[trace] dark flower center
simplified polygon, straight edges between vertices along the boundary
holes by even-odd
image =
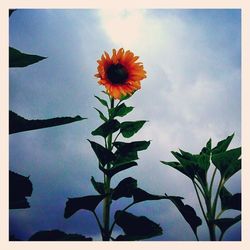
[[[107,78],[114,84],[120,84],[125,83],[125,82],[128,78],[128,72],[126,68],[121,64],[117,63],[119,64],[114,64],[110,65],[108,69],[107,70]]]

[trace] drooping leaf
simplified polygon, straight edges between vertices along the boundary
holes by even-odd
[[[25,67],[38,62],[42,60],[48,58],[46,57],[35,55],[27,54],[23,53],[16,49],[15,48],[9,47],[9,67]]]
[[[18,9],[9,9],[9,18],[13,13],[14,12]]]
[[[99,194],[103,195],[105,194],[105,190],[104,183],[98,182],[97,183],[92,175],[91,180],[91,182],[95,189]]]
[[[235,173],[241,169],[241,162],[239,158],[241,155],[241,147],[233,149],[221,153],[213,154],[211,159],[213,163],[219,170],[222,176],[226,178],[227,179],[229,178]]]
[[[237,210],[241,210],[241,193],[237,193],[233,195],[224,187],[223,187],[220,192],[221,206],[223,211],[224,210],[233,209]]]
[[[126,138],[130,138],[131,137],[140,130],[145,123],[147,121],[141,120],[143,121],[136,121],[124,122],[120,124],[120,129],[121,127],[120,131],[122,135]]]
[[[229,136],[225,139],[219,142],[218,143],[212,150],[212,153],[215,154],[221,153],[226,151],[234,136],[234,134],[230,135],[232,136]]]
[[[70,217],[80,209],[92,211],[93,212],[101,201],[102,201],[105,196],[103,195],[92,195],[88,196],[75,198],[69,198],[67,202],[66,203],[65,211],[64,212],[64,216],[65,218],[69,218]]]
[[[132,197],[133,192],[136,187],[137,189],[137,180],[131,177],[126,177],[128,178],[123,179],[117,186],[113,191],[112,195],[112,199],[115,200],[116,200],[123,197]]]
[[[201,225],[202,224],[202,220],[197,215],[195,211],[191,206],[187,205],[186,205],[182,202],[182,198],[180,197],[172,196],[168,196],[166,195],[167,198],[172,201],[177,208],[180,212],[184,218],[188,223],[191,227],[195,235],[197,235],[197,227]]]
[[[241,215],[239,215],[234,218],[223,218],[214,220],[214,224],[216,224],[220,229],[222,234],[224,234],[226,230],[241,220]]]
[[[66,233],[59,230],[51,230],[47,231],[41,231],[37,232],[30,237],[29,240],[30,241],[92,241],[92,238],[83,236],[84,235],[76,234],[66,234]]]
[[[120,172],[127,169],[138,165],[136,162],[128,162],[128,163],[117,165],[119,166],[115,166],[108,170],[107,171],[106,173],[111,177]]]
[[[120,235],[115,239],[118,241],[133,241],[137,240],[148,239],[157,236],[162,235],[162,228],[157,224],[151,220],[144,216],[139,216],[139,217],[127,212],[123,211],[117,211],[115,214],[115,220],[116,224],[122,228],[125,234],[126,235]]]
[[[15,112],[11,111],[9,113],[9,133],[11,134],[26,131],[39,129],[51,127],[56,126],[63,125],[74,122],[80,121],[87,118],[83,118],[79,116],[73,117],[62,117],[49,119],[41,120],[40,119],[34,120],[28,120],[18,115]]]
[[[128,152],[132,152],[146,150],[150,144],[150,141],[137,141],[129,143],[121,142],[116,142],[113,144],[119,151],[119,153],[124,155],[125,154]]]
[[[102,165],[103,167],[107,164],[108,164],[115,159],[115,155],[112,152],[101,145],[93,141],[87,140],[90,142],[91,146],[95,153],[99,161]]]
[[[101,104],[108,108],[108,104],[107,101],[97,96],[94,96]]]
[[[119,117],[123,117],[133,110],[134,107],[127,107],[123,102],[122,104],[114,108],[110,109],[110,117],[112,117],[113,118],[118,116]]]
[[[91,133],[92,135],[97,136],[97,135],[101,136],[105,138],[109,135],[119,130],[120,128],[120,124],[117,120],[113,119],[112,120],[108,120],[108,121],[104,123],[96,129]]]
[[[156,200],[167,199],[167,197],[166,196],[156,195],[151,194],[139,188],[137,188],[133,190],[133,195],[134,203],[138,203],[140,202],[152,200]]]
[[[29,208],[30,206],[28,202],[26,196],[30,197],[32,193],[33,189],[32,184],[28,177],[26,177],[11,171],[9,171],[9,208],[12,209],[18,209]]]
[[[95,108],[95,109],[99,114],[100,118],[105,122],[109,121],[108,120],[105,116],[99,109]]]

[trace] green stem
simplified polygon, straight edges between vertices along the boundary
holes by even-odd
[[[211,197],[212,194],[212,188],[214,180],[216,174],[217,168],[215,168],[215,169],[212,176],[211,183],[209,189],[209,193]]]
[[[203,207],[199,194],[195,183],[193,180],[193,183],[195,190],[199,203],[199,204],[201,208],[202,213],[204,217],[204,218],[206,221],[208,223],[206,214]]]
[[[110,196],[110,185],[111,179],[108,175],[104,174],[104,185],[106,197],[105,196],[103,207],[103,233],[102,235],[103,241],[109,241],[110,239],[110,216],[111,194]],[[105,146],[108,150],[112,150],[112,134],[110,134],[107,139],[107,143]],[[112,98],[110,98],[110,109],[114,108],[114,99]],[[107,169],[110,169],[111,165],[109,163],[107,166]]]

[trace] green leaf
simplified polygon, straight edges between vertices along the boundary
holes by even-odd
[[[177,170],[188,177],[192,179],[191,177],[184,167],[178,162],[173,161],[171,162],[162,161],[160,162],[171,167]]]
[[[114,167],[119,167],[117,166],[123,165],[127,163],[129,163],[139,159],[138,156],[137,152],[131,151],[133,152],[127,152],[126,154],[122,154],[118,151],[116,152],[115,153],[115,159],[113,163]]]
[[[241,193],[237,193],[233,195],[224,187],[223,187],[220,192],[221,206],[222,210],[226,210],[230,209],[241,210]]]
[[[197,227],[201,225],[202,224],[202,220],[197,216],[195,211],[191,206],[187,205],[186,205],[182,202],[182,198],[180,197],[172,196],[168,196],[166,195],[167,198],[172,201],[177,208],[180,212],[184,218],[188,223],[191,227],[195,235],[197,236]]]
[[[214,219],[214,224],[216,224],[220,229],[222,234],[224,234],[226,230],[241,220],[241,215],[239,215],[234,218],[223,218],[215,220]]]
[[[36,55],[27,54],[23,53],[16,49],[11,47],[9,47],[9,67],[25,67],[38,62],[42,60],[47,58],[48,57],[44,57]]]
[[[9,171],[9,209],[20,209],[29,208],[30,206],[28,202],[26,197],[28,196],[30,197],[32,193],[33,189],[32,183],[31,182],[28,177],[26,177],[11,171]]]
[[[195,156],[197,160],[198,166],[206,172],[208,171],[210,164],[210,155],[209,155],[205,153],[200,153],[199,155],[195,155]]]
[[[123,197],[128,197],[126,198],[132,197],[133,192],[136,187],[137,189],[137,180],[136,180],[131,177],[126,177],[128,178],[123,179],[117,186],[113,191],[112,195],[112,199],[115,200],[116,200]]]
[[[240,159],[238,159],[241,155],[241,147],[233,149],[221,153],[213,154],[211,159],[212,159],[213,164],[218,168],[222,176],[226,179],[230,178],[232,175],[241,169],[241,163]]]
[[[125,234],[126,235],[120,235],[115,239],[118,241],[126,241],[147,239],[160,235],[162,235],[162,228],[157,224],[151,220],[144,216],[139,217],[127,212],[123,211],[117,211],[115,214],[115,220],[116,224],[122,228]]]
[[[196,163],[192,162],[194,161],[188,160],[184,157],[184,156],[177,152],[171,151],[173,152],[171,152],[180,163],[182,167],[185,171],[186,174],[189,178],[194,179],[195,173],[197,168]],[[180,167],[178,170],[180,171]],[[184,171],[183,172],[184,174]]]
[[[121,130],[120,128],[121,133],[125,138],[129,138],[131,137],[140,130],[145,123],[147,121],[145,121],[141,120],[143,121],[138,121],[124,122],[120,124]]]
[[[107,101],[97,96],[93,96],[96,98],[97,98],[97,99],[100,103],[108,108],[108,104]]]
[[[127,107],[123,102],[122,104],[114,108],[110,109],[110,117],[113,118],[117,116],[122,117],[123,117],[133,110],[135,108],[133,107]]]
[[[110,120],[104,123],[96,129],[91,133],[92,135],[97,136],[97,135],[101,136],[105,138],[109,135],[119,130],[120,126],[120,124],[117,120],[111,119],[113,120]]]
[[[32,235],[29,239],[29,241],[92,241],[92,238],[83,236],[84,235],[76,234],[66,234],[65,232],[58,230],[51,230],[49,231],[40,231]]]
[[[97,183],[92,175],[91,180],[91,182],[97,192],[102,195],[105,195],[105,190],[104,183],[98,182]]]
[[[150,144],[150,141],[137,141],[129,143],[121,142],[116,142],[112,144],[118,149],[119,153],[124,155],[125,154],[128,152],[135,152],[139,151],[146,150]]]
[[[221,153],[226,151],[234,136],[234,134],[230,135],[232,136],[229,136],[225,139],[219,142],[218,143],[212,150],[212,153],[215,154]]]
[[[95,109],[99,114],[100,118],[105,122],[109,121],[108,120],[105,116],[99,109],[95,108]]]
[[[93,141],[87,140],[90,142],[91,146],[95,153],[99,161],[103,167],[107,164],[108,164],[115,159],[115,155],[112,152],[101,145]]]
[[[74,198],[69,198],[67,202],[66,203],[65,211],[64,212],[64,216],[65,218],[69,218],[70,217],[80,209],[87,210],[94,212],[94,211],[98,205],[103,199],[106,196],[102,195],[93,195],[89,196]]]
[[[123,164],[116,166],[115,166],[110,169],[106,171],[107,175],[109,175],[111,177],[116,174],[122,171],[127,169],[138,165],[136,162],[130,162]]]
[[[207,142],[205,147],[203,147],[200,153],[201,155],[202,153],[210,155],[211,151],[212,144],[211,137],[208,142]]]
[[[41,120],[40,119],[34,120],[28,120],[20,116],[11,110],[9,113],[9,133],[11,134],[26,131],[39,129],[63,125],[74,122],[80,121],[87,118],[83,118],[79,116],[73,117],[62,117],[49,119]]]
[[[147,192],[139,188],[137,188],[133,191],[133,195],[134,203],[138,203],[140,202],[152,200],[156,200],[167,199],[166,196],[154,195]]]

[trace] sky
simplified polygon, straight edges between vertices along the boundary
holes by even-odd
[[[116,186],[123,178],[130,176],[138,180],[138,186],[151,193],[174,195],[185,197],[184,202],[196,208],[197,214],[202,217],[191,183],[178,172],[160,163],[160,160],[169,161],[174,159],[170,152],[180,149],[198,154],[210,137],[214,146],[229,135],[235,133],[231,147],[241,146],[241,11],[236,9],[218,10],[151,9],[79,10],[27,10],[23,9],[13,13],[10,19],[9,40],[10,46],[30,54],[37,54],[48,58],[36,64],[23,68],[10,68],[10,109],[28,119],[43,119],[61,116],[71,116],[80,115],[89,119],[63,126],[10,135],[10,169],[30,178],[33,184],[33,193],[29,199],[30,209],[10,210],[10,232],[18,238],[27,239],[34,233],[41,230],[59,229],[68,233],[79,233],[100,241],[97,224],[91,214],[86,211],[80,211],[68,219],[64,219],[63,214],[67,198],[96,194],[89,180],[93,175],[97,181],[102,181],[102,175],[98,169],[96,157],[86,139],[100,141],[91,135],[91,131],[102,123],[93,107],[102,108],[93,95],[106,96],[100,93],[104,88],[98,84],[94,75],[97,71],[97,61],[105,50],[110,54],[113,48],[133,51],[139,58],[147,72],[147,78],[142,81],[142,88],[125,103],[136,108],[127,116],[127,120],[146,120],[150,121],[131,139],[136,140],[152,140],[149,149],[139,153],[138,167],[127,170],[115,176],[112,185]],[[128,210],[137,215],[145,215],[162,226],[164,234],[149,240],[174,241],[195,240],[192,230],[176,209],[168,200],[144,202]],[[241,224],[238,223],[225,234],[225,240],[241,240]],[[233,193],[239,192],[241,187],[240,171],[228,183],[227,188]],[[198,227],[198,233],[201,240],[208,240],[205,227]],[[128,201],[124,199],[113,204],[115,209],[123,208]],[[120,233],[118,226],[114,234]]]

